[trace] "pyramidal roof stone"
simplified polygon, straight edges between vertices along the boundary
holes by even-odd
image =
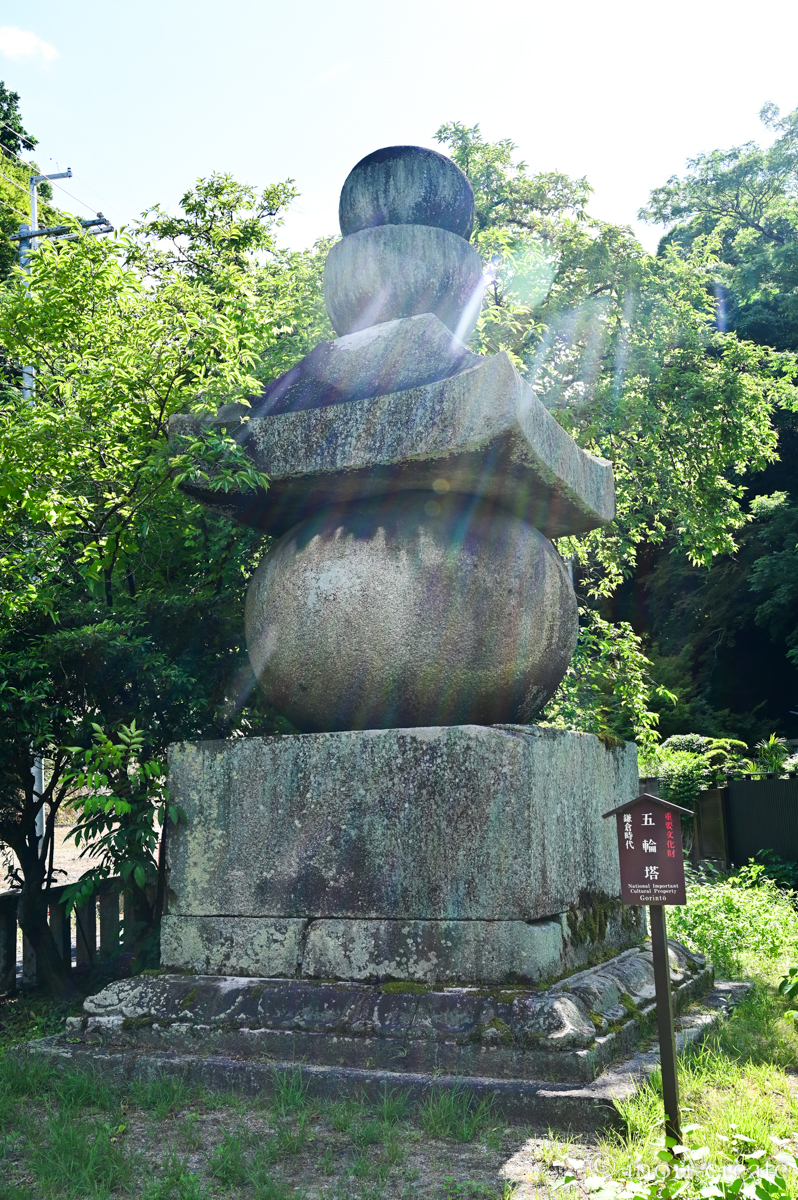
[[[611,464],[580,449],[535,395],[504,352],[486,359],[471,353],[464,344],[477,320],[482,299],[482,266],[476,249],[467,243],[475,219],[471,182],[449,157],[423,147],[394,146],[366,155],[350,173],[341,192],[340,215],[343,238],[330,250],[325,271],[325,297],[339,340],[320,344],[295,367],[267,385],[251,406],[224,405],[215,417],[173,416],[169,436],[176,448],[209,426],[228,428],[271,483],[267,492],[222,493],[207,485],[183,485],[189,495],[243,523],[279,535],[320,508],[409,491],[444,490],[490,500],[552,537],[582,533],[614,519],[615,499]]]

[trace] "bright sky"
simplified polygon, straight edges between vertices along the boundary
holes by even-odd
[[[757,118],[763,102],[774,101],[785,112],[798,106],[798,5],[792,0],[763,0],[755,7],[732,0],[672,0],[668,3],[513,0],[404,0],[402,4],[356,0],[240,0],[231,8],[204,0],[150,0],[104,5],[4,0],[0,14],[0,78],[20,94],[24,125],[41,140],[35,156],[44,172],[71,166],[76,177],[64,184],[87,208],[56,192],[58,203],[82,215],[99,208],[118,226],[157,201],[173,210],[193,179],[219,169],[259,186],[292,176],[302,191],[286,222],[286,241],[297,248],[337,229],[337,196],[347,172],[362,156],[383,145],[410,143],[435,146],[432,134],[445,120],[480,124],[487,138],[511,137],[533,170],[558,169],[588,178],[595,190],[592,213],[620,223],[633,223],[651,188],[684,169],[685,159],[701,151],[766,136]],[[654,249],[660,231],[637,226],[645,244]]]

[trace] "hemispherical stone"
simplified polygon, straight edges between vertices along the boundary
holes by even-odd
[[[325,303],[332,325],[339,335],[349,334],[384,322],[433,312],[463,343],[475,328],[481,306],[483,289],[482,263],[476,250],[456,235],[434,227],[407,225],[388,225],[362,230],[335,243],[327,257],[324,276]]]
[[[466,496],[435,497],[425,492],[404,495],[324,511],[300,523],[273,546],[251,579],[246,602],[247,645],[254,672],[269,701],[302,732],[464,724],[528,723],[550,698],[564,674],[576,644],[577,604],[562,559],[538,530],[504,510]]]
[[[416,146],[395,146],[378,149],[364,158],[352,169],[343,186],[339,206],[340,231],[346,236],[368,227],[393,224],[416,224],[443,228],[468,241],[472,233],[474,221],[474,195],[469,179],[450,158],[436,151]]]

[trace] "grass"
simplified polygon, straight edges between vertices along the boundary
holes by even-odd
[[[652,1196],[662,1196],[663,1108],[656,1076],[631,1099],[618,1105],[624,1129],[595,1142],[554,1134],[531,1140],[521,1130],[509,1134],[498,1123],[491,1101],[474,1099],[463,1087],[438,1088],[413,1110],[404,1094],[386,1088],[378,1098],[314,1099],[299,1068],[274,1073],[270,1095],[252,1098],[203,1091],[178,1078],[149,1080],[113,1087],[90,1073],[66,1069],[56,1074],[43,1060],[4,1057],[4,1046],[61,1029],[70,1006],[53,1009],[45,997],[32,995],[0,1003],[0,1200],[124,1200],[402,1200],[509,1199],[514,1185],[499,1179],[501,1165],[524,1144],[525,1196],[586,1198],[588,1177],[648,1181]],[[783,1148],[798,1152],[798,1030],[784,1015],[790,1006],[775,986],[787,965],[775,955],[783,922],[782,948],[797,947],[794,910],[779,897],[767,922],[757,925],[766,892],[723,882],[723,905],[714,906],[707,894],[682,920],[684,937],[691,931],[719,951],[729,970],[756,978],[754,990],[709,1040],[679,1061],[686,1152],[678,1161],[684,1200],[696,1200],[711,1173],[740,1164],[751,1149],[775,1150],[774,1139],[786,1139]],[[787,1172],[786,1196],[798,1197],[798,1172]],[[734,940],[732,927],[744,923],[747,938]],[[567,1174],[575,1176],[573,1186],[556,1189]]]
[[[132,1105],[152,1114],[156,1121],[162,1121],[167,1117],[188,1107],[192,1092],[183,1081],[169,1078],[144,1081],[133,1081],[129,1090],[129,1098]]]
[[[21,1059],[0,1053],[0,1155],[4,1160],[0,1200],[114,1200],[131,1197],[149,1200],[388,1200],[414,1196],[483,1196],[500,1200],[504,1190],[492,1180],[498,1169],[493,1112],[488,1102],[473,1103],[461,1088],[440,1092],[413,1113],[406,1095],[386,1088],[376,1100],[318,1100],[310,1097],[300,1070],[275,1073],[269,1097],[215,1096],[178,1078],[135,1081],[114,1087],[89,1071],[65,1068],[57,1072],[36,1056]],[[449,1161],[428,1171],[419,1166],[432,1140],[452,1147],[451,1153],[471,1156],[456,1177]],[[473,1177],[470,1168],[475,1157],[481,1166],[488,1156],[488,1180]]]
[[[695,1160],[692,1170],[707,1172],[737,1162],[741,1150],[760,1148],[773,1150],[772,1138],[789,1138],[798,1131],[798,1035],[793,1025],[783,1017],[788,1004],[778,995],[773,978],[759,977],[751,994],[705,1043],[680,1059],[679,1079],[685,1144],[694,1151],[704,1150],[703,1156]],[[594,1165],[600,1174],[616,1179],[640,1177],[641,1172],[653,1169],[662,1146],[663,1112],[659,1079],[657,1075],[631,1099],[617,1104],[626,1126],[624,1133],[611,1136],[600,1143]],[[788,1173],[788,1180],[798,1196],[798,1173]]]
[[[457,1086],[436,1093],[421,1107],[420,1119],[423,1130],[429,1137],[437,1139],[448,1139],[461,1142],[470,1142],[492,1130],[495,1124],[492,1102],[486,1098],[476,1103],[468,1092]]]
[[[387,1089],[376,1099],[312,1099],[299,1069],[275,1075],[268,1098],[211,1094],[180,1079],[156,1079],[115,1087],[83,1070],[52,1071],[43,1060],[0,1057],[0,1155],[3,1159],[0,1200],[120,1200],[124,1197],[158,1200],[396,1200],[418,1196],[435,1200],[475,1197],[509,1200],[513,1185],[497,1181],[500,1165],[526,1138],[519,1130],[509,1148],[490,1101],[475,1101],[462,1087],[440,1088],[412,1111],[406,1095]],[[778,969],[760,974],[752,993],[710,1039],[679,1062],[686,1144],[700,1155],[684,1169],[695,1173],[695,1187],[688,1178],[685,1200],[693,1200],[708,1171],[739,1160],[741,1151],[771,1146],[771,1137],[786,1138],[798,1130],[798,1030],[784,1015],[789,1003],[777,993]],[[585,1200],[584,1180],[593,1173],[616,1179],[639,1179],[656,1170],[662,1145],[662,1105],[656,1076],[634,1098],[619,1105],[625,1129],[594,1144],[552,1133],[536,1142],[537,1164],[524,1178],[529,1195],[568,1197],[569,1189],[555,1193],[550,1188],[569,1171],[581,1182],[569,1194]],[[789,1178],[793,1196],[798,1194],[798,1174]]]

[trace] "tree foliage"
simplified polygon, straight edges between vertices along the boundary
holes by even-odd
[[[9,235],[17,232],[20,223],[29,223],[30,174],[40,174],[35,164],[26,162],[19,156],[37,146],[37,140],[24,129],[19,106],[19,94],[10,90],[0,80],[0,281],[8,275],[17,255],[16,244],[9,241]],[[52,187],[45,182],[39,185],[38,192],[41,201],[40,215],[44,222],[54,224],[61,220],[61,216],[52,205]]]
[[[181,809],[170,802],[166,787],[167,767],[165,760],[145,758],[146,732],[137,728],[135,720],[128,726],[120,724],[113,739],[98,724],[93,724],[94,740],[88,748],[74,747],[71,752],[79,765],[65,775],[65,783],[79,795],[79,818],[71,834],[77,846],[84,845],[83,854],[91,854],[92,865],[66,890],[65,899],[70,908],[87,901],[109,877],[119,875],[132,892],[133,929],[124,930],[139,943],[139,961],[155,967],[159,966],[159,929],[166,896],[166,841],[170,828],[186,818]]]
[[[632,616],[636,630],[645,634],[652,648],[657,678],[679,694],[678,706],[662,715],[668,730],[696,728],[706,732],[737,732],[753,743],[776,727],[783,732],[798,732],[794,713],[798,691],[798,637],[792,585],[796,531],[798,424],[793,396],[786,390],[771,418],[770,462],[754,476],[731,473],[746,522],[729,552],[717,555],[709,571],[697,569],[679,553],[679,545],[669,537],[660,551],[647,546],[632,580],[616,594],[613,616]],[[773,139],[768,147],[752,143],[707,153],[689,161],[686,173],[655,190],[640,216],[668,227],[660,245],[660,259],[675,255],[686,262],[703,253],[712,255],[710,280],[718,329],[735,335],[740,345],[763,350],[771,363],[789,361],[798,349],[798,110],[782,118],[774,105],[766,105],[760,114]]]
[[[95,724],[109,733],[146,718],[145,760],[157,759],[172,740],[278,730],[287,726],[258,699],[243,643],[243,598],[246,582],[264,549],[259,537],[201,509],[179,492],[175,483],[201,471],[219,488],[268,486],[232,438],[213,430],[191,447],[191,457],[168,457],[168,419],[174,412],[206,412],[259,388],[259,373],[279,371],[305,333],[304,315],[318,305],[320,253],[290,256],[274,249],[274,229],[290,188],[274,191],[271,206],[227,177],[212,177],[184,197],[185,224],[171,226],[181,253],[169,250],[164,218],[150,214],[129,236],[105,240],[84,236],[64,244],[43,244],[35,255],[27,285],[17,273],[0,298],[0,345],[12,360],[35,365],[35,402],[27,402],[13,379],[0,399],[0,839],[15,850],[24,876],[21,922],[52,982],[59,983],[59,963],[44,919],[43,890],[54,879],[49,868],[56,808],[68,796],[69,746],[91,747]],[[32,752],[45,756],[50,770],[44,796],[32,793]],[[47,810],[45,837],[38,846],[32,824],[40,807]]]
[[[634,571],[638,546],[673,541],[695,562],[709,563],[716,554],[735,549],[735,534],[745,523],[741,477],[774,459],[777,441],[772,419],[775,408],[794,404],[794,360],[717,330],[713,284],[718,258],[712,246],[703,243],[687,255],[673,252],[652,260],[629,231],[587,215],[588,185],[553,173],[530,176],[524,163],[512,164],[512,142],[486,143],[477,128],[447,125],[436,134],[473,181],[478,218],[474,238],[485,259],[489,280],[476,343],[485,353],[505,349],[545,403],[583,448],[614,463],[619,514],[611,527],[565,549],[578,554],[589,571],[591,591],[607,594]]]
[[[613,524],[579,539],[560,539],[559,549],[574,561],[583,603],[580,651],[550,713],[590,726],[604,719],[612,729],[648,738],[660,710],[671,711],[683,701],[684,672],[658,673],[659,700],[618,709],[619,688],[610,711],[594,694],[599,661],[609,680],[621,660],[629,665],[628,696],[641,687],[646,671],[638,658],[649,631],[629,602],[618,608],[618,593],[633,600],[635,581],[660,547],[667,563],[677,559],[699,576],[719,560],[736,553],[751,517],[745,501],[749,479],[777,459],[778,423],[796,408],[794,355],[749,341],[717,323],[717,287],[723,267],[723,238],[714,230],[664,246],[658,258],[646,254],[630,230],[589,217],[589,184],[554,173],[531,174],[525,163],[513,161],[513,142],[486,143],[478,126],[444,125],[436,135],[473,182],[477,216],[474,239],[486,265],[487,289],[475,340],[482,353],[506,351],[546,405],[584,449],[613,462],[618,512]]]
[[[19,107],[20,97],[18,93],[7,88],[4,82],[0,80],[0,146],[14,156],[23,151],[33,150],[38,143],[37,139],[24,128]]]
[[[734,329],[743,337],[782,349],[795,349],[798,344],[798,109],[782,119],[776,105],[766,104],[759,115],[765,125],[776,137],[768,148],[751,142],[724,150],[713,150],[688,161],[684,178],[674,176],[652,192],[648,205],[641,210],[640,218],[669,227],[664,242],[686,250],[702,239],[711,238],[718,246],[717,276],[721,324]]]

